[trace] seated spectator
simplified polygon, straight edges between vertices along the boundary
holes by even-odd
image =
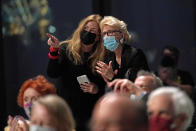
[[[26,114],[29,119],[31,115],[31,110],[33,102],[37,100],[39,98],[37,97],[43,96],[49,94],[56,94],[56,90],[53,84],[50,83],[44,76],[40,75],[39,75],[34,78],[31,78],[25,81],[22,85],[19,91],[18,97],[17,99],[18,105],[24,109]],[[23,120],[25,119],[21,116],[15,116],[14,118],[11,116],[9,116],[8,121],[8,126],[3,130],[8,131],[17,131],[21,129],[24,125],[21,119]]]
[[[32,110],[32,115],[30,121],[31,125],[30,127],[30,131],[50,131],[73,131],[75,128],[75,122],[71,111],[69,106],[66,101],[65,101],[60,97],[56,95],[46,95],[48,96],[40,97],[34,104]]]
[[[166,86],[174,86],[178,87],[183,90],[187,92],[190,95],[192,95],[192,90],[194,86],[194,82],[192,77],[190,73],[186,71],[179,69],[178,68],[178,62],[180,53],[178,49],[176,47],[172,46],[167,46],[163,48],[162,54],[162,58],[158,72],[158,75]]]
[[[140,103],[135,101],[131,101],[128,97],[118,94],[110,92],[111,93],[108,93],[99,100],[95,106],[94,109],[90,123],[90,127],[91,131],[147,131],[148,129],[148,123],[147,116],[145,108],[145,106]]]
[[[126,79],[117,79],[113,81],[108,84],[111,88],[112,85],[114,87],[114,91],[120,93],[126,94],[132,98],[144,99],[142,100],[147,101],[148,94],[153,90],[161,86],[162,86],[162,81],[154,74],[147,71],[142,70],[137,73],[137,75],[136,79],[133,84],[132,82]]]
[[[190,126],[192,119],[194,111],[194,107],[193,103],[187,94],[180,90],[180,89],[173,87],[163,87],[157,89],[152,92],[151,93],[148,99],[147,104],[149,120],[149,131],[185,131]]]
[[[189,72],[182,70],[178,68],[178,62],[180,54],[179,50],[175,47],[171,46],[168,46],[164,47],[162,52],[163,58],[162,58],[158,72],[158,75],[162,80],[164,84],[164,85],[169,86],[174,86],[179,88],[183,90],[191,97],[194,102],[194,103],[196,107],[196,95],[194,95],[196,92],[195,84],[194,83],[193,78]],[[196,129],[196,114],[195,112],[193,119],[194,119],[192,124]]]

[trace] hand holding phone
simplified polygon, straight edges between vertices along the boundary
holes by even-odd
[[[87,76],[88,75],[81,75],[83,76],[79,76],[78,75],[77,80],[79,84],[85,83],[88,83],[89,85],[90,81]]]

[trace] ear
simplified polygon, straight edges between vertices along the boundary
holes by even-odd
[[[179,114],[175,119],[173,123],[174,124],[176,125],[176,128],[182,128],[183,127],[185,122],[187,118],[188,117],[184,114]]]
[[[122,38],[125,39],[125,33],[124,32],[120,33],[122,34]]]

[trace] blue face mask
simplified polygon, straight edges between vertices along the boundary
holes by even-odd
[[[107,36],[105,37],[104,38],[104,45],[106,48],[107,49],[111,51],[117,50],[115,49],[117,48],[119,44],[117,41],[116,43],[115,36]]]

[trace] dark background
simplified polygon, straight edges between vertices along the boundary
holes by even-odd
[[[179,68],[189,71],[193,76],[195,81],[196,79],[196,21],[195,0],[48,0],[49,5],[51,12],[51,25],[56,26],[56,31],[54,34],[61,40],[63,40],[70,36],[82,18],[94,13],[98,13],[103,16],[106,15],[112,15],[124,21],[128,26],[128,30],[133,33],[134,40],[132,44],[137,47],[141,48],[146,54],[151,70],[156,70],[160,59],[160,54],[161,48],[168,44],[173,45],[180,49],[181,54],[179,62]],[[16,35],[3,37],[1,33],[0,58],[1,58],[0,63],[1,92],[0,123],[1,128],[5,126],[8,114],[13,115],[20,114],[24,111],[18,107],[16,101],[18,91],[22,83],[27,79],[35,76],[39,74],[42,74],[48,78],[52,83],[56,81],[47,77],[46,70],[48,59],[48,51],[47,40],[41,40],[38,32],[35,28],[34,30],[29,30],[30,38],[27,44],[24,44],[21,39],[24,37]],[[0,5],[5,4],[6,0],[3,0]]]

